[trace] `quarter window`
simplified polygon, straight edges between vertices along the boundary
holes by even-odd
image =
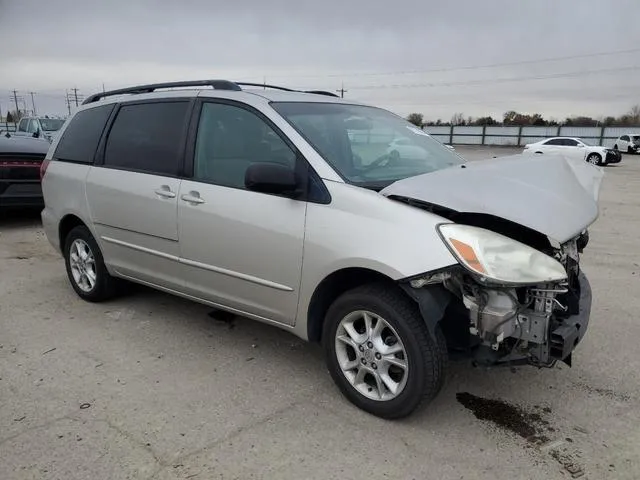
[[[93,163],[98,144],[108,118],[114,107],[113,103],[101,106],[87,109],[77,112],[63,132],[55,152],[53,158],[57,160],[79,163]]]
[[[109,133],[105,148],[104,165],[123,169],[174,176],[178,175],[180,170],[183,133],[186,125],[188,105],[188,101],[174,101],[127,105],[122,106],[118,112]]]
[[[255,114],[241,107],[226,104],[204,103],[200,115],[195,151],[194,166],[194,179],[236,188],[245,188],[245,172],[249,166],[256,163],[277,163],[294,169],[297,155],[267,123]]]

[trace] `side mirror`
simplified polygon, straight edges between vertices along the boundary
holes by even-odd
[[[31,135],[35,138],[39,138],[40,136],[40,131],[39,129],[37,130]]]
[[[298,183],[293,169],[277,163],[256,163],[248,167],[245,173],[245,187],[249,190],[263,193],[278,194],[289,194],[296,197],[297,191]]]

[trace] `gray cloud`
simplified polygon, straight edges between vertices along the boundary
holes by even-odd
[[[109,89],[137,83],[192,78],[225,78],[272,82],[295,87],[335,89],[344,81],[348,97],[387,107],[401,114],[419,110],[429,118],[448,118],[457,110],[469,115],[500,114],[510,108],[560,117],[572,114],[604,115],[621,113],[639,100],[640,69],[618,72],[618,68],[640,66],[640,52],[487,68],[448,70],[458,67],[505,63],[640,48],[640,29],[629,28],[629,19],[637,16],[637,1],[566,0],[562,1],[459,0],[450,2],[406,1],[269,1],[246,0],[239,2],[203,1],[72,1],[0,0],[0,105],[4,111],[9,105],[9,90],[36,91],[39,110],[63,114],[65,89],[76,86],[86,95],[106,84]],[[611,71],[567,77],[536,79],[531,77],[607,69]],[[418,88],[378,88],[387,85],[425,85]],[[409,71],[424,73],[374,75],[370,74]],[[512,82],[492,82],[496,79],[521,78]]]

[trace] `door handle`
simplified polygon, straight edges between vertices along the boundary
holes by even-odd
[[[199,193],[195,191],[192,191],[188,193],[190,194],[185,194],[181,196],[181,199],[186,202],[194,205],[199,204],[205,203],[205,200],[200,197]]]
[[[170,190],[170,187],[166,185],[162,185],[159,189],[154,190],[154,193],[159,196],[165,198],[175,198],[176,194]]]

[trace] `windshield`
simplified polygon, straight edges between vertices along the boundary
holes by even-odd
[[[380,189],[398,180],[458,165],[465,162],[458,155],[450,150],[418,128],[399,117],[387,111],[372,107],[332,103],[277,102],[271,104],[318,152],[347,182],[366,187]]]
[[[638,135],[634,135],[632,136],[631,137],[632,141],[637,144],[640,144],[640,136]]]
[[[59,130],[62,126],[64,122],[64,120],[58,119],[53,119],[41,118],[40,121],[41,126],[44,131],[55,131]]]

